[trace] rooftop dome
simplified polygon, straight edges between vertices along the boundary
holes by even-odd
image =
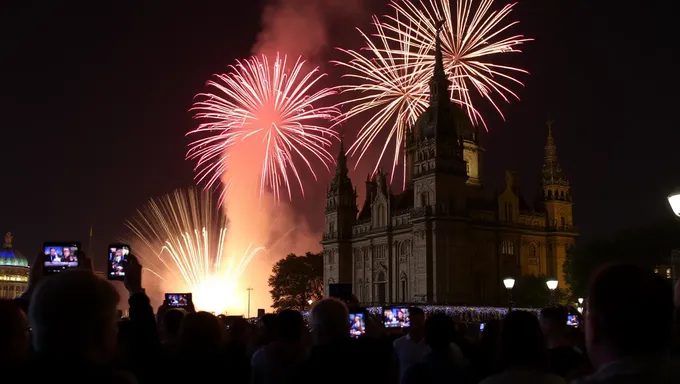
[[[12,249],[12,241],[13,237],[11,233],[7,232],[5,236],[5,241],[2,249],[0,249],[0,266],[10,266],[25,267],[29,267],[28,261],[21,253],[17,251]]]

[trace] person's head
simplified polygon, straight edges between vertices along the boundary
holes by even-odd
[[[537,316],[529,312],[516,310],[509,313],[503,320],[500,335],[499,349],[501,363],[507,368],[513,367],[536,368],[540,368],[544,361],[545,355],[544,339],[541,330]]]
[[[49,252],[51,256],[55,256],[56,254],[56,249],[54,248],[50,248]]]
[[[162,318],[161,325],[164,341],[171,341],[177,338],[179,334],[182,323],[185,316],[185,311],[181,309],[173,308],[164,313]]]
[[[323,344],[332,342],[349,337],[349,328],[348,324],[349,314],[347,306],[341,301],[337,299],[329,297],[321,300],[316,303],[312,309],[309,320],[309,325],[312,332],[312,337],[315,344]]]
[[[568,331],[568,326],[566,325],[568,317],[568,312],[565,307],[549,307],[541,310],[539,317],[541,329],[545,337],[551,338],[560,337],[565,337]]]
[[[425,322],[424,329],[425,343],[433,350],[439,350],[449,348],[452,341],[455,328],[455,323],[451,317],[443,313],[435,313],[430,315]]]
[[[116,316],[119,296],[115,288],[107,281],[99,278],[87,270],[69,270],[42,280],[33,294],[29,306],[29,321],[33,331],[33,346],[37,353],[68,355],[99,364],[107,364],[115,351],[118,328]]]
[[[281,340],[298,342],[302,340],[304,328],[304,320],[300,312],[289,309],[284,309],[276,317],[276,329],[278,336]]]
[[[425,313],[421,308],[417,307],[409,307],[410,331],[412,333],[422,333],[424,329],[425,319]]]
[[[615,359],[626,356],[652,355],[664,352],[669,348],[673,333],[673,293],[669,282],[646,268],[624,264],[615,264],[604,267],[594,275],[589,286],[585,324],[586,342],[589,356],[596,367]],[[635,330],[631,330],[631,326],[635,326]]]
[[[70,256],[71,252],[70,248],[64,248],[63,251],[63,255],[66,257]]]
[[[15,300],[0,300],[0,357],[4,363],[17,364],[25,362],[29,356],[30,347],[29,326],[27,318],[25,314]]]
[[[221,346],[223,339],[222,327],[217,317],[207,312],[197,312],[187,314],[183,319],[180,327],[179,338],[179,347],[181,352],[186,354],[207,353],[215,353]]]
[[[268,343],[272,341],[276,338],[277,315],[269,313],[271,314],[266,314],[260,317],[257,324],[257,330],[259,339],[261,343]]]

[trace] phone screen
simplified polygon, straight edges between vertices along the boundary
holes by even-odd
[[[58,273],[79,265],[79,255],[80,243],[44,243],[44,258],[43,267],[46,274]]]
[[[365,320],[365,314],[362,312],[351,312],[349,315],[350,332],[350,336],[354,338],[358,338],[364,334],[366,329]]]
[[[126,272],[125,270],[127,266],[128,256],[130,253],[130,246],[123,244],[113,244],[108,246],[108,270],[107,275],[109,280],[123,280],[125,276]]]
[[[575,315],[571,315],[570,313],[567,318],[567,323],[565,323],[569,326],[576,327],[580,326],[579,325],[578,317]]]
[[[187,307],[191,302],[192,298],[190,293],[165,293],[165,302],[168,307],[179,308]]]
[[[479,329],[481,333],[482,332],[483,332],[485,327],[485,323],[480,323]]]
[[[387,328],[399,328],[410,327],[410,322],[409,311],[408,307],[386,307],[383,311],[383,316],[384,326]]]

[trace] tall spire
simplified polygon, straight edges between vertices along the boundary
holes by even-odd
[[[346,153],[344,147],[344,136],[341,132],[340,139],[340,149],[338,154],[337,161],[336,175],[347,175],[348,173]]]
[[[543,185],[568,185],[568,182],[558,161],[555,140],[552,131],[553,120],[548,120],[547,123],[548,132],[545,150],[544,163],[542,172],[543,174]]]
[[[441,33],[444,23],[441,19],[435,24],[436,28],[435,57],[435,63],[433,76],[430,82],[430,105],[434,106],[438,104],[442,101],[449,101],[448,91],[451,84],[446,75],[443,62],[443,57],[441,39]],[[445,95],[441,97],[440,95]]]

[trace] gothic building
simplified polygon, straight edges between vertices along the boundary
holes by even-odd
[[[356,190],[348,176],[347,159],[342,145],[337,161],[337,169],[327,193],[325,232],[322,239],[324,258],[324,280],[326,285],[334,283],[351,283],[355,294],[362,303],[414,303],[418,302],[481,305],[500,304],[505,298],[502,280],[506,276],[534,275],[557,277],[561,287],[565,287],[563,267],[567,249],[572,246],[578,233],[573,223],[570,186],[558,162],[555,143],[549,122],[540,194],[534,207],[529,206],[520,195],[518,175],[507,171],[505,187],[496,192],[483,186],[480,173],[484,152],[477,132],[471,125],[464,111],[448,98],[449,82],[443,68],[440,44],[437,40],[435,71],[430,82],[430,105],[406,136],[406,189],[400,194],[392,193],[382,170],[366,181],[366,200],[358,210]]]

